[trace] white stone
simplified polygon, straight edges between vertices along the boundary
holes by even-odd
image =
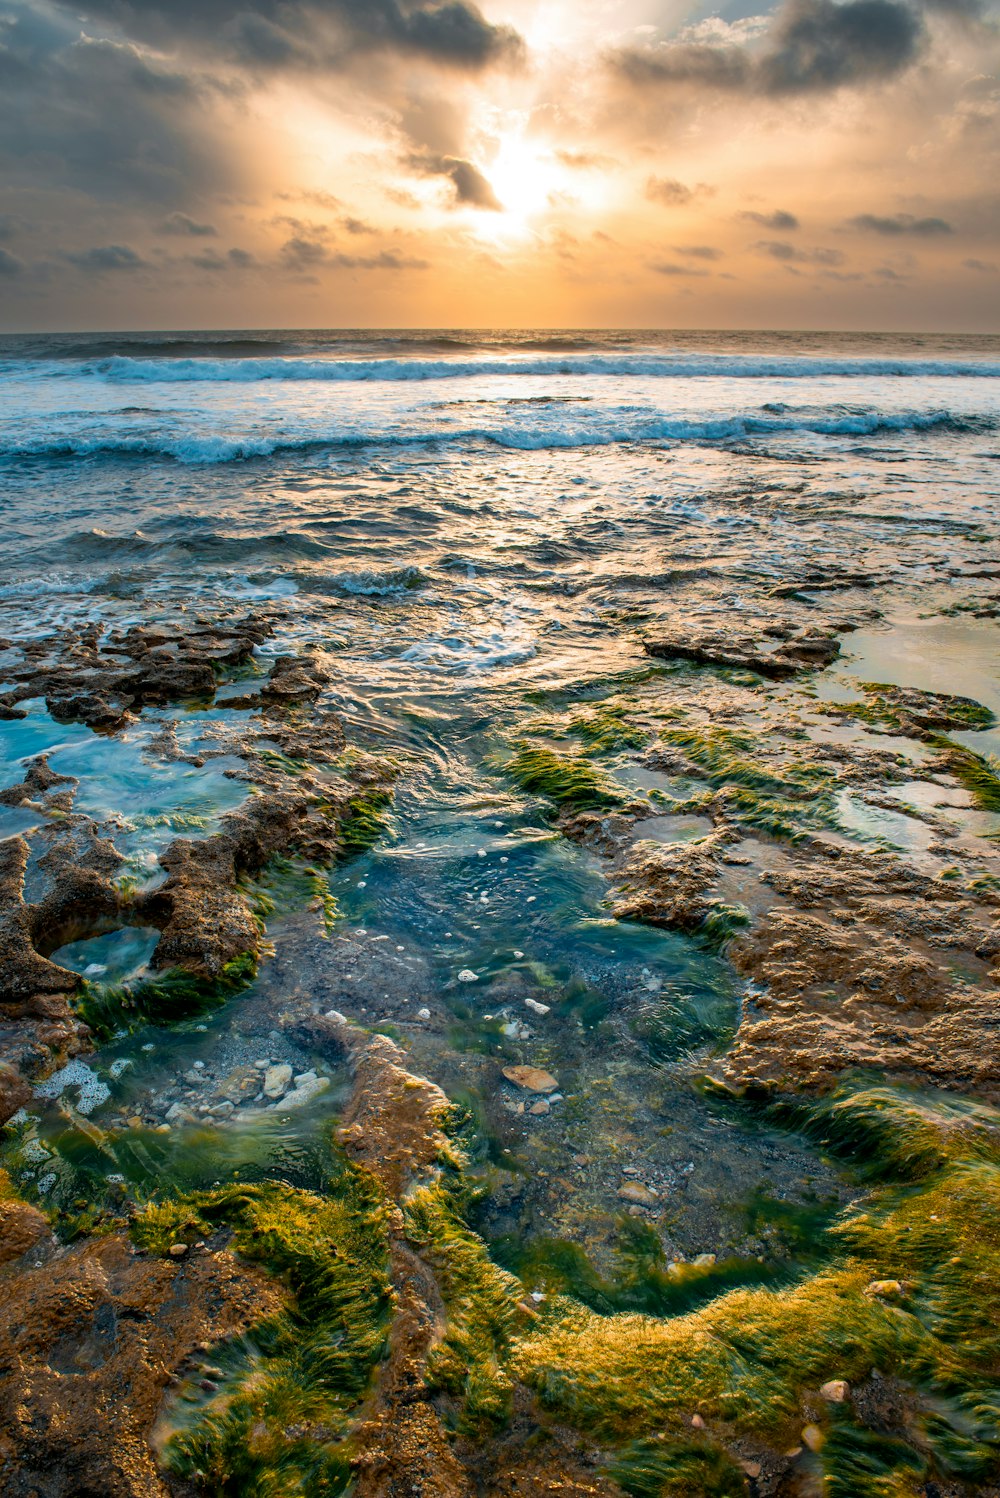
[[[292,1080],[292,1067],[288,1063],[269,1066],[265,1074],[263,1090],[266,1096],[273,1099],[277,1099],[281,1097],[287,1092]]]
[[[457,977],[459,982],[469,983],[478,981],[478,974],[471,970],[466,968],[459,971]]]
[[[536,1014],[543,1015],[549,1013],[551,1006],[539,1002],[529,997],[525,999],[525,1005]]]

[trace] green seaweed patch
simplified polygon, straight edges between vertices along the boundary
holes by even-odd
[[[500,1425],[509,1418],[512,1406],[513,1384],[508,1368],[510,1343],[519,1312],[520,1283],[492,1260],[483,1242],[467,1225],[464,1214],[470,1204],[459,1187],[441,1182],[419,1188],[406,1199],[404,1209],[407,1238],[433,1268],[448,1312],[446,1330],[427,1361],[430,1386],[446,1391],[459,1401],[459,1427],[471,1434]]]
[[[625,1448],[609,1466],[609,1473],[625,1492],[635,1498],[743,1498],[748,1490],[743,1472],[721,1447],[705,1439],[684,1443],[662,1439],[633,1442]]]
[[[836,819],[835,773],[827,766],[800,759],[778,766],[760,760],[761,741],[727,728],[709,726],[695,727],[665,728],[661,739],[681,751],[713,789],[722,795],[724,806],[730,817],[741,824],[779,839],[798,841],[807,835],[803,828],[834,824]]]
[[[624,704],[608,702],[573,712],[568,721],[568,730],[574,735],[584,740],[594,753],[611,753],[619,750],[642,748],[649,742],[649,732],[627,719],[628,707]]]
[[[623,804],[629,799],[627,792],[604,775],[582,756],[563,755],[547,748],[534,748],[523,745],[501,766],[522,789],[532,794],[545,796],[561,807],[577,811],[607,808]]]
[[[983,755],[958,744],[944,735],[932,735],[930,740],[942,753],[947,769],[971,795],[976,806],[982,810],[1000,813],[1000,763],[992,757]]]
[[[263,936],[268,921],[288,917],[304,907],[320,914],[323,936],[329,936],[340,915],[339,907],[330,887],[329,872],[316,865],[294,857],[278,856],[271,859],[262,871],[253,879],[240,880],[240,888],[247,899],[259,930]]]
[[[248,951],[232,960],[213,978],[200,977],[183,968],[175,968],[118,984],[103,985],[83,979],[72,1001],[76,1012],[90,1028],[97,1040],[105,1040],[148,1024],[165,1025],[215,1008],[248,986],[257,975],[257,955]]]
[[[928,730],[957,729],[972,731],[987,729],[995,725],[996,717],[990,709],[974,699],[943,693],[935,693],[889,683],[861,682],[860,688],[865,698],[863,702],[826,704],[823,710],[831,715],[850,717],[875,727],[888,728],[897,733],[906,734],[916,731],[921,735]]]
[[[359,792],[348,800],[347,809],[340,822],[338,832],[342,851],[345,857],[352,857],[369,851],[380,839],[391,831],[392,824],[387,812],[393,801],[393,792],[383,787],[371,787]]]
[[[171,1413],[181,1424],[162,1452],[164,1461],[176,1475],[224,1498],[250,1494],[322,1498],[347,1491],[351,1480],[349,1437],[354,1414],[370,1387],[374,1371],[385,1351],[391,1315],[385,1203],[373,1178],[346,1165],[332,1195],[321,1197],[280,1184],[218,1190],[151,1206],[131,1225],[134,1242],[151,1252],[166,1253],[173,1244],[227,1230],[238,1252],[282,1279],[290,1295],[285,1311],[254,1328],[253,1339],[216,1350],[226,1376],[220,1394],[206,1402],[197,1397],[190,1413],[178,1402]]]
[[[841,1095],[817,1107],[813,1125],[864,1166],[877,1149],[884,1183],[865,1200],[841,1213],[826,1235],[830,1259],[791,1287],[733,1289],[687,1315],[659,1318],[628,1313],[602,1317],[570,1298],[557,1299],[536,1329],[515,1343],[513,1369],[557,1416],[612,1441],[647,1439],[658,1431],[679,1440],[693,1412],[780,1447],[793,1443],[821,1384],[841,1377],[853,1388],[867,1381],[873,1368],[903,1380],[911,1408],[904,1428],[882,1447],[883,1432],[866,1428],[861,1404],[815,1417],[828,1429],[822,1457],[830,1491],[865,1495],[906,1492],[913,1473],[970,1470],[996,1477],[998,1466],[995,1432],[1000,1358],[994,1329],[1000,1312],[1000,1116],[988,1108],[959,1107],[951,1100],[871,1088]],[[838,1432],[842,1416],[863,1433],[857,1440]]]
[[[580,1244],[564,1239],[508,1235],[493,1241],[491,1248],[496,1259],[526,1285],[553,1295],[569,1296],[602,1316],[635,1310],[653,1316],[677,1315],[708,1302],[732,1286],[760,1284],[788,1279],[788,1268],[734,1256],[711,1264],[668,1263],[657,1231],[649,1224],[629,1217],[620,1218],[614,1272],[606,1275],[598,1270]]]

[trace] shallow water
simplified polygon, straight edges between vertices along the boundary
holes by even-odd
[[[784,1203],[842,1200],[853,1188],[813,1145],[750,1124],[699,1091],[696,1080],[732,1037],[747,992],[722,957],[691,939],[611,919],[602,862],[554,833],[546,804],[513,790],[500,765],[519,735],[577,705],[640,689],[661,710],[683,675],[644,655],[642,634],[688,622],[733,631],[791,587],[806,624],[833,583],[846,615],[865,620],[815,690],[848,701],[869,678],[964,693],[1000,707],[996,621],[917,615],[947,608],[985,555],[997,518],[996,469],[1000,431],[1000,342],[599,335],[552,339],[286,335],[231,338],[3,340],[0,508],[8,538],[0,587],[0,636],[31,639],[67,622],[115,625],[264,603],[275,610],[277,636],[258,651],[259,663],[300,646],[318,652],[333,678],[323,701],[343,714],[351,744],[396,759],[403,771],[386,837],[329,877],[337,920],[294,909],[270,922],[271,956],[250,989],[211,1015],[117,1038],[41,1092],[21,1135],[21,1183],[68,1210],[118,1193],[270,1176],[320,1186],[345,1080],[325,1058],[297,1048],[283,1022],[320,1004],[403,1037],[415,1065],[471,1107],[482,1144],[489,1236],[563,1234],[606,1262],[620,1224],[622,1170],[636,1169],[671,1206],[668,1253],[761,1256],[769,1250],[743,1209],[761,1191]],[[55,723],[38,703],[22,723],[0,723],[0,774],[11,785],[36,754],[79,782],[74,807],[108,822],[119,850],[144,874],[173,836],[205,836],[248,794],[238,758],[166,759],[152,741],[171,718],[185,754],[226,747],[226,690],[211,713],[149,713],[115,739]],[[704,835],[703,819],[666,816],[662,800],[704,790],[704,783],[649,768],[627,749],[607,756],[606,771],[651,805],[636,834],[664,844]],[[72,943],[56,959],[105,983],[141,977],[151,954],[148,933],[126,930]],[[924,821],[850,797],[841,798],[842,833],[924,855],[934,832]],[[329,1078],[313,1106],[283,1117],[244,1100],[269,1060]],[[526,1116],[498,1075],[512,1061],[548,1067],[562,1094],[546,1113]],[[909,603],[880,624],[867,582]],[[30,813],[3,811],[0,838],[31,826]]]

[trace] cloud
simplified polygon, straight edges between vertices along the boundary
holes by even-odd
[[[882,216],[871,214],[861,214],[847,221],[849,227],[886,236],[912,235],[924,237],[930,237],[950,234],[954,232],[951,224],[939,217],[916,218],[907,214],[899,214],[891,216]]]
[[[685,246],[675,245],[673,247],[676,253],[686,257],[709,261],[713,261],[723,258],[723,252],[718,248],[707,245],[697,245]]]
[[[426,175],[443,176],[450,179],[455,189],[455,206],[464,205],[490,211],[502,211],[503,207],[490,183],[481,170],[466,158],[452,155],[436,155],[430,151],[411,154],[408,164],[411,168]]]
[[[159,225],[160,232],[184,236],[199,237],[213,237],[217,235],[217,229],[210,223],[196,221],[184,212],[174,212]]]
[[[768,229],[787,232],[797,230],[800,226],[800,220],[793,214],[783,210],[776,210],[770,213],[763,213],[755,211],[745,211],[740,214],[740,218]]]
[[[655,262],[650,265],[650,269],[661,275],[672,277],[705,277],[710,273],[705,270],[696,268],[689,265],[684,265],[671,262]]]
[[[356,255],[331,247],[318,238],[309,238],[299,235],[291,238],[282,246],[281,260],[285,268],[297,274],[311,274],[321,268],[406,270],[428,268],[428,263],[420,259],[401,256],[395,251],[385,250],[369,255]]]
[[[257,264],[254,255],[250,252],[238,247],[233,247],[223,255],[211,248],[200,254],[189,257],[189,263],[200,269],[215,272],[247,269]]]
[[[95,247],[79,252],[67,252],[64,258],[79,269],[95,274],[103,274],[109,272],[134,271],[143,268],[146,263],[140,255],[128,245],[112,244],[104,246]]]
[[[980,273],[995,274],[1000,269],[995,262],[986,262],[976,258],[967,258],[962,263],[964,268]]]
[[[553,154],[560,163],[570,169],[587,170],[607,169],[613,167],[617,164],[614,157],[597,152],[567,149],[557,149]]]
[[[127,36],[173,52],[180,49],[208,51],[238,65],[264,71],[314,71],[342,67],[359,53],[395,54],[403,58],[420,58],[448,67],[476,71],[493,64],[520,62],[524,43],[511,27],[489,23],[475,5],[463,0],[81,0],[57,0],[71,14],[116,25]]]
[[[829,92],[841,87],[882,81],[896,76],[918,58],[925,32],[919,15],[902,0],[789,0],[772,15],[761,39],[736,26],[716,31],[704,40],[700,31],[649,47],[621,49],[610,57],[612,68],[633,85],[663,89],[689,87],[720,92],[754,94],[773,97]]]
[[[650,175],[645,184],[645,195],[648,200],[671,206],[681,206],[689,203],[699,197],[711,195],[715,190],[706,183],[698,183],[693,188],[676,179],[659,178]]]
[[[15,278],[23,274],[25,270],[24,262],[7,250],[0,247],[0,277],[10,279]]]
[[[805,264],[835,266],[843,264],[846,257],[839,250],[823,247],[815,247],[808,250],[802,249],[784,241],[759,241],[753,247],[759,252],[786,264]]]
[[[171,208],[182,206],[191,195],[209,193],[219,184],[226,148],[208,126],[207,110],[219,93],[197,70],[181,68],[165,58],[148,55],[132,44],[81,35],[79,22],[21,0],[6,0],[0,20],[0,168],[8,191],[23,186],[34,192],[41,186],[118,202],[134,200]]]

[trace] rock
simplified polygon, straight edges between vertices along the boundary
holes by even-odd
[[[705,1422],[703,1418],[700,1414],[696,1413],[691,1417],[691,1424],[694,1429],[705,1429]]]
[[[542,1069],[528,1065],[515,1065],[501,1069],[503,1076],[513,1084],[531,1092],[545,1093],[557,1090],[559,1085],[555,1077]]]
[[[165,1114],[165,1118],[168,1124],[190,1123],[195,1121],[193,1113],[187,1108],[179,1102],[175,1102],[170,1107]]]
[[[617,1194],[620,1199],[643,1207],[656,1207],[659,1203],[659,1198],[657,1193],[639,1182],[629,1181],[618,1188]]]
[[[319,1076],[313,1072],[304,1076],[295,1089],[289,1092],[278,1102],[274,1105],[273,1111],[277,1113],[289,1112],[306,1105],[321,1093],[327,1090],[331,1085],[329,1077]]]
[[[903,1292],[903,1284],[897,1280],[887,1279],[873,1281],[866,1286],[864,1293],[871,1298],[891,1297],[900,1296]]]
[[[235,1110],[235,1105],[231,1102],[227,1100],[210,1108],[210,1114],[214,1117],[225,1118],[232,1114]]]
[[[426,1007],[422,1007],[417,1012],[417,1019],[425,1022],[431,1019],[431,1013],[430,1009]]]
[[[543,1015],[550,1012],[551,1006],[539,1002],[529,997],[525,999],[525,1005],[536,1014]]]
[[[833,1403],[840,1403],[847,1399],[849,1392],[849,1383],[842,1379],[834,1379],[826,1382],[820,1387],[820,1394],[827,1401]]]
[[[337,1009],[331,1009],[325,1012],[325,1018],[340,1024],[348,1024],[347,1017]]]
[[[470,969],[462,969],[457,975],[458,981],[465,983],[478,982],[478,975]]]
[[[825,1442],[825,1435],[822,1429],[814,1424],[807,1424],[801,1431],[800,1436],[804,1446],[814,1453],[818,1453],[822,1448]]]
[[[547,1115],[551,1110],[548,1102],[543,1098],[530,1105],[528,1109],[529,1114],[537,1116]]]
[[[178,1242],[171,1245],[168,1251],[171,1258],[178,1259],[182,1258],[188,1253],[188,1245],[183,1242]]]
[[[265,1073],[263,1089],[265,1096],[271,1099],[277,1099],[283,1097],[291,1085],[293,1072],[291,1066],[285,1063],[269,1066]]]
[[[703,1253],[692,1259],[691,1262],[694,1267],[705,1268],[714,1266],[716,1262],[716,1255],[712,1253]]]
[[[760,1463],[752,1460],[740,1460],[739,1464],[743,1472],[749,1477],[753,1479],[759,1478],[762,1473],[762,1467]]]
[[[572,1159],[574,1164],[581,1168],[585,1167],[591,1163],[591,1157],[585,1154],[573,1154]]]

